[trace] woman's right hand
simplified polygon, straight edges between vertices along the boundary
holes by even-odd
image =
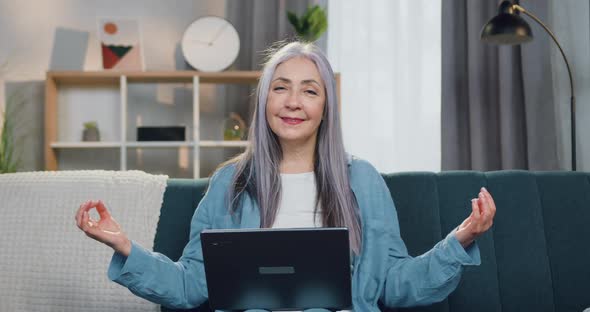
[[[131,242],[123,231],[118,223],[113,219],[102,201],[98,200],[99,201],[88,201],[82,204],[76,214],[75,218],[78,226],[87,236],[105,244],[109,246],[119,253],[125,256],[129,256],[131,249]],[[90,218],[89,211],[95,207],[100,217],[100,220],[94,220]]]

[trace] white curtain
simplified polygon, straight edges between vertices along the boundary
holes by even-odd
[[[361,2],[349,0],[328,0],[328,17],[329,21],[327,53],[335,71],[341,73],[342,123],[345,145],[349,153],[370,161],[381,172],[418,171],[441,171],[441,125],[440,121],[441,91],[441,0],[374,0]]]

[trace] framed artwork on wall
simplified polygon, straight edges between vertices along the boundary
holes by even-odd
[[[120,18],[100,18],[98,21],[98,38],[101,44],[102,64],[104,69],[113,70],[132,70],[144,71],[144,65],[141,41],[141,37],[139,21],[134,19]]]

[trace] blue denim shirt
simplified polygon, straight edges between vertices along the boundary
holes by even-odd
[[[452,232],[425,254],[411,258],[401,237],[396,210],[387,185],[376,169],[366,161],[349,157],[349,173],[350,185],[359,206],[362,228],[362,245],[360,254],[353,257],[352,287],[353,307],[355,311],[379,311],[378,301],[389,307],[404,307],[430,304],[444,300],[458,285],[464,265],[480,265],[479,249],[475,243],[464,250]],[[191,221],[190,240],[177,263],[162,254],[151,252],[133,242],[129,257],[114,253],[108,271],[108,278],[126,287],[136,295],[167,307],[178,308],[191,308],[202,304],[208,297],[199,232],[204,229],[223,228],[260,228],[259,208],[254,200],[246,196],[242,202],[237,217],[231,217],[224,204],[235,168],[230,165],[217,171],[211,178],[208,191],[199,204]]]

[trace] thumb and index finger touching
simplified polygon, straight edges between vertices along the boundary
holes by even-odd
[[[97,211],[101,220],[111,219],[111,216],[108,210],[101,200],[92,201],[94,200],[90,200],[80,205],[80,206],[75,216],[76,223],[80,229],[84,230],[85,226],[90,221],[89,215],[89,211],[96,207]]]
[[[83,213],[88,212],[93,208],[97,208],[96,209],[100,217],[100,219],[107,219],[111,218],[111,216],[108,210],[104,204],[101,200],[91,200],[82,204],[79,209],[77,215],[83,215]]]
[[[110,219],[111,217],[111,216],[108,210],[104,204],[101,200],[98,200],[95,206],[98,213],[101,219]]]
[[[469,218],[473,221],[472,224],[473,228],[485,231],[490,227],[493,221],[495,215],[496,209],[495,204],[491,195],[485,187],[482,187],[479,194],[477,198],[472,199],[472,212]]]

